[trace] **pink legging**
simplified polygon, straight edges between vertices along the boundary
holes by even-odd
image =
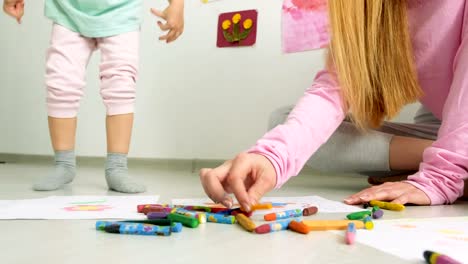
[[[135,95],[139,53],[139,32],[137,31],[104,38],[86,38],[59,25],[55,24],[53,28],[50,47],[47,54],[46,77],[47,95],[48,115],[57,118],[69,118],[76,117],[81,99],[84,93],[86,68],[93,52],[98,49],[101,51],[100,76],[101,84],[100,92],[108,115],[120,115],[134,112]]]

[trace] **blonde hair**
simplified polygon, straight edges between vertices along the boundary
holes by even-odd
[[[396,116],[404,105],[416,101],[422,94],[417,78],[409,33],[406,0],[329,0],[329,12],[332,35],[329,50],[329,64],[337,74],[346,108],[350,109],[350,116],[358,128],[365,130],[370,127],[378,127],[386,119],[390,119]]]

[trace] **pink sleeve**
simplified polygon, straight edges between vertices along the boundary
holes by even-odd
[[[468,32],[468,28],[465,29],[462,42],[456,56],[453,67],[453,79],[449,94],[444,106],[442,117],[443,122],[438,134],[438,138],[430,147],[426,149],[423,155],[423,160],[418,173],[410,177],[408,182],[422,190],[427,194],[433,205],[449,203],[453,203],[457,198],[463,195],[464,179],[468,179]]]
[[[314,84],[306,91],[304,96],[299,101],[283,125],[279,125],[263,136],[249,152],[263,155],[268,158],[275,168],[277,177],[277,188],[281,187],[289,178],[298,174],[306,162],[310,157],[331,135],[337,128],[343,120],[345,115],[343,110],[340,92],[334,77],[327,71],[322,71],[317,74]]]

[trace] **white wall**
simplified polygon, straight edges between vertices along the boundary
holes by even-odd
[[[137,111],[131,155],[135,157],[168,158],[206,158],[225,159],[247,148],[265,132],[269,113],[277,107],[294,103],[311,83],[315,74],[323,65],[323,51],[316,51],[293,54],[281,54],[281,0],[221,0],[206,5],[197,0],[187,0],[186,5],[186,29],[184,34],[176,43],[169,45],[156,41],[159,33],[155,26],[155,20],[147,11],[142,31],[141,66],[137,100]],[[52,24],[42,16],[44,1],[26,0],[27,12],[23,24],[19,26],[5,16],[0,16],[0,117],[0,153],[51,154],[47,127],[43,78],[45,54]],[[99,57],[95,55],[91,62],[88,71],[86,95],[80,108],[77,142],[78,155],[100,156],[105,154],[104,108],[99,97],[98,66]],[[216,48],[216,26],[219,13],[244,9],[257,9],[259,13],[259,30],[257,44],[253,48],[223,49]],[[147,0],[145,6],[163,7],[166,2],[159,0]],[[402,120],[408,120],[415,107],[406,110]]]

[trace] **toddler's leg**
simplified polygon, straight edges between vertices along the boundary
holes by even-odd
[[[83,92],[85,73],[85,69],[91,54],[95,47],[94,42],[79,35],[59,25],[54,25],[52,35],[50,47],[48,51],[46,70],[47,97],[49,121],[49,127],[52,144],[55,152],[55,167],[54,171],[37,181],[33,186],[33,190],[44,191],[55,190],[72,181],[75,176],[76,167],[74,149],[76,125],[76,115]]]
[[[133,121],[136,81],[138,69],[139,32],[132,32],[111,37],[99,39],[98,44],[102,54],[102,59],[100,67],[101,73],[101,94],[105,105],[107,109],[107,117],[106,121],[107,133],[107,150],[108,152],[105,171],[106,175],[106,180],[109,188],[115,191],[127,193],[138,193],[147,191],[145,186],[139,183],[129,176],[127,164],[127,154],[129,150]]]

